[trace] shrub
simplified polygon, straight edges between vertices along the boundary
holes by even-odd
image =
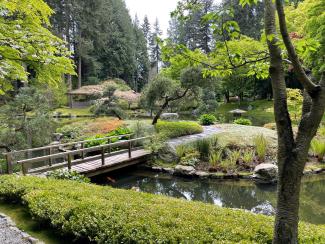
[[[267,140],[262,133],[254,138],[254,142],[256,150],[257,155],[260,161],[264,162],[265,160],[267,149]]]
[[[211,125],[215,123],[217,119],[216,118],[214,115],[210,114],[204,114],[200,116],[199,120],[201,125]]]
[[[194,149],[191,149],[186,152],[186,154],[182,157],[181,157],[180,162],[182,165],[193,166],[194,168],[199,161],[200,153]]]
[[[243,118],[239,118],[235,120],[234,123],[234,124],[245,125],[252,125],[252,124],[251,120]]]
[[[62,127],[57,129],[56,132],[62,134],[64,139],[75,139],[79,138],[82,134],[83,129],[82,128],[81,126],[75,125],[66,125]]]
[[[49,223],[63,234],[72,234],[77,238],[86,238],[93,242],[100,243],[221,243],[271,243],[274,218],[250,213],[246,211],[223,208],[209,204],[189,201],[127,190],[116,189],[108,187],[62,180],[58,180],[35,177],[21,177],[13,175],[0,177],[0,197],[15,200],[28,205],[28,210],[36,220]],[[299,243],[325,243],[325,227],[321,225],[314,225],[301,222],[299,226]]]
[[[321,140],[313,139],[311,143],[311,150],[314,155],[317,156],[318,160],[318,161],[322,162],[325,155],[325,141],[323,140]]]
[[[83,175],[82,175],[75,171],[59,170],[55,170],[57,171],[52,171],[47,174],[47,177],[50,178],[57,179],[70,180],[80,182],[89,183],[90,181],[91,180]]]
[[[126,135],[131,133],[131,131],[129,128],[125,127],[120,127],[115,130],[112,131],[105,134],[98,134],[94,136],[86,138],[85,140],[93,140],[107,137],[120,136],[121,136],[120,139],[118,138],[114,138],[110,139],[110,142],[113,143],[124,139],[128,139],[127,137],[123,137],[123,135]],[[102,139],[104,140],[90,141],[86,143],[85,142],[85,147],[87,148],[101,145],[109,143],[107,139]]]
[[[162,121],[158,121],[158,122],[155,127],[158,133],[160,133],[165,135],[170,138],[174,138],[187,135],[196,134],[201,133],[203,130],[202,126],[195,122],[183,121],[178,122]]]

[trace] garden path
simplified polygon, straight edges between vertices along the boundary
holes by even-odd
[[[35,243],[39,244],[43,243],[39,241],[38,240],[33,238],[26,233],[18,229],[15,225],[10,218],[0,213],[0,243],[3,244],[26,244]]]
[[[210,126],[203,126],[203,131],[202,133],[184,136],[172,139],[168,141],[168,145],[174,148],[182,144],[191,142],[204,138],[210,137],[212,136],[220,133],[223,132],[223,129],[218,127],[217,125],[212,125]]]

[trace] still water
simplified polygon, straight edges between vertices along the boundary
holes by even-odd
[[[253,182],[247,180],[237,181],[229,181],[205,180],[180,178],[164,174],[160,174],[156,173],[138,170],[127,172],[110,174],[94,180],[100,184],[108,184],[117,188],[130,189],[136,186],[141,191],[156,194],[160,194],[195,201],[200,201],[213,204],[224,207],[246,209],[253,212],[269,215],[273,215],[275,211],[276,199],[276,186],[268,185],[257,185]],[[305,177],[303,181],[300,208],[300,219],[304,221],[316,224],[325,224],[325,174],[322,175]],[[111,182],[113,179],[114,183]]]

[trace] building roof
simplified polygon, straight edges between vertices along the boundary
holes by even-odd
[[[115,83],[115,81],[111,80],[109,80],[97,85],[92,85],[82,86],[82,87],[72,91],[68,92],[68,95],[84,95],[88,96],[97,95],[101,95],[104,91],[106,86],[110,84]],[[116,96],[121,99],[123,99],[131,102],[135,102],[139,100],[141,95],[141,94],[136,92],[132,90],[123,91],[121,90],[116,90],[114,94]]]

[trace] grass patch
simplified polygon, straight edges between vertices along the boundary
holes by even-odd
[[[196,122],[186,121],[173,122],[165,121],[159,121],[156,125],[156,129],[158,133],[164,134],[166,136],[170,138],[174,138],[193,134],[197,134],[203,132],[203,127]]]
[[[0,179],[0,196],[20,201],[27,204],[30,212],[36,219],[50,223],[62,233],[68,234],[72,233],[77,237],[88,237],[89,240],[97,242],[124,243],[177,243],[181,242],[206,243],[271,243],[274,218],[249,213],[244,211],[222,208],[213,205],[196,202],[190,202],[183,200],[148,194],[82,183],[33,177],[3,176]],[[300,223],[299,242],[304,243],[323,243],[325,239],[325,226]]]

